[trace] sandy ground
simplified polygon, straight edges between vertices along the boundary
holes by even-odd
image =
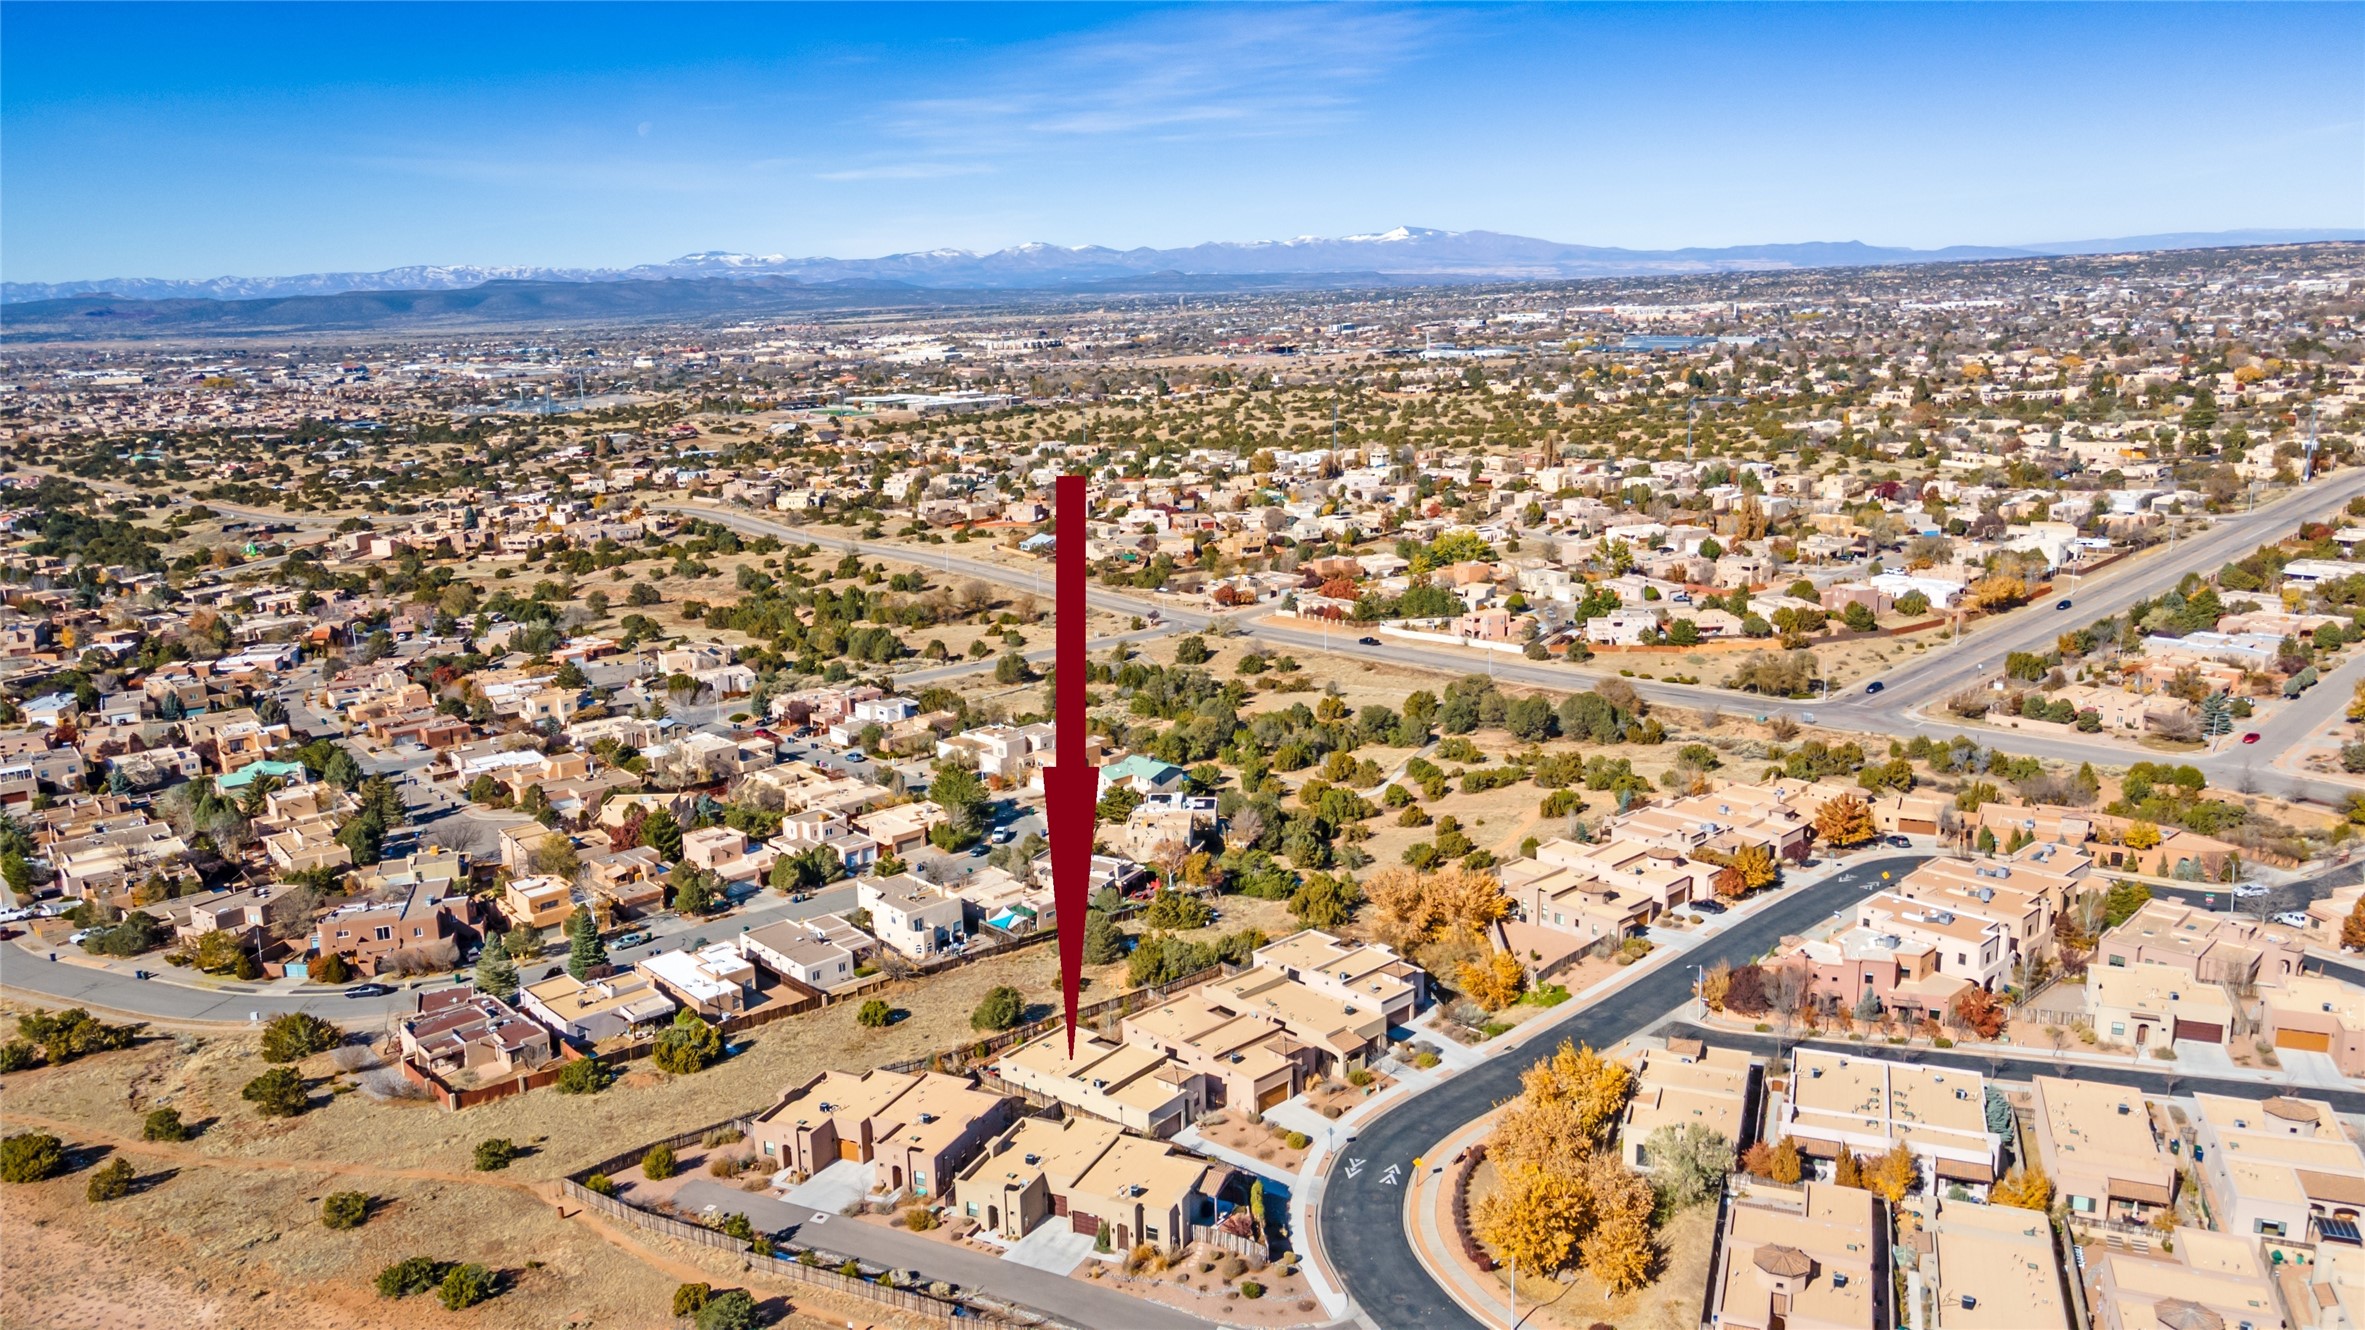
[[[696,1248],[670,1253],[637,1234],[618,1238],[632,1261],[582,1217],[561,1221],[548,1184],[615,1150],[751,1110],[826,1065],[858,1069],[956,1044],[969,1033],[968,1015],[986,989],[1008,982],[1035,996],[1052,993],[1056,949],[1041,946],[929,979],[927,1001],[907,982],[883,990],[906,1014],[884,1032],[861,1029],[849,1004],[761,1027],[734,1058],[690,1078],[639,1070],[597,1097],[541,1091],[446,1114],[421,1103],[377,1103],[343,1086],[327,1054],[301,1065],[318,1107],[296,1119],[261,1119],[238,1091],[263,1069],[254,1038],[148,1039],[131,1049],[8,1077],[0,1092],[0,1124],[8,1131],[47,1130],[83,1154],[80,1170],[121,1149],[141,1170],[141,1193],[100,1207],[83,1200],[84,1177],[0,1189],[0,1224],[13,1244],[0,1304],[0,1327],[289,1324],[289,1316],[351,1325],[642,1326],[658,1323],[685,1269],[725,1260],[706,1277],[724,1287],[736,1276],[728,1261]],[[380,1304],[368,1284],[383,1266],[410,1255],[480,1262],[509,1273],[514,1290],[463,1321],[419,1302]],[[334,1234],[318,1224],[319,1198],[329,1190],[366,1190],[384,1201],[384,1208],[362,1230]],[[147,1109],[167,1104],[205,1125],[195,1141],[166,1147],[137,1140]],[[474,1145],[506,1136],[533,1151],[499,1174],[470,1168]],[[1095,995],[1114,990],[1103,970]]]

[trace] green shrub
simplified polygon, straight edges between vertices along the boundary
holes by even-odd
[[[0,1043],[0,1074],[11,1074],[32,1068],[41,1061],[40,1053],[31,1041],[19,1038]]]
[[[1283,1139],[1288,1148],[1295,1150],[1304,1150],[1310,1146],[1310,1138],[1305,1132],[1290,1130],[1284,1134]]]
[[[865,1001],[858,1010],[857,1021],[860,1026],[867,1028],[884,1028],[891,1024],[893,1017],[893,1008],[883,999],[874,998]]]
[[[314,1054],[334,1048],[343,1041],[344,1033],[339,1027],[319,1017],[303,1012],[293,1012],[276,1017],[264,1027],[261,1050],[264,1061],[276,1064],[294,1063]]]
[[[479,1142],[474,1151],[473,1164],[475,1171],[496,1171],[506,1169],[518,1155],[518,1148],[512,1140],[505,1138],[493,1138]]]
[[[162,1107],[150,1111],[143,1119],[142,1136],[144,1140],[154,1142],[176,1142],[188,1140],[190,1132],[177,1110],[169,1107]]]
[[[652,1147],[644,1154],[641,1165],[644,1176],[653,1181],[669,1179],[678,1171],[676,1158],[670,1146],[659,1144]]]
[[[1015,987],[1000,985],[989,990],[973,1013],[971,1022],[974,1029],[1002,1031],[1010,1029],[1020,1024],[1024,1018],[1025,1004],[1023,995]]]
[[[0,1139],[0,1179],[13,1183],[26,1183],[47,1179],[62,1168],[64,1161],[62,1142],[56,1136],[35,1132],[25,1132]]]
[[[600,1195],[611,1197],[615,1196],[618,1189],[611,1177],[604,1173],[594,1173],[585,1178],[582,1185],[588,1190]]]
[[[760,1324],[759,1307],[752,1295],[745,1290],[733,1289],[714,1295],[697,1312],[693,1323],[696,1330],[752,1330]]]
[[[325,1227],[334,1230],[348,1230],[361,1226],[368,1218],[371,1199],[368,1194],[356,1191],[338,1191],[324,1196],[322,1204],[322,1221]]]
[[[496,1292],[496,1277],[492,1271],[480,1264],[469,1263],[460,1265],[447,1272],[440,1284],[440,1300],[448,1310],[461,1310],[489,1299]]]
[[[242,1088],[241,1097],[256,1106],[258,1112],[266,1117],[296,1116],[306,1111],[310,1105],[302,1078],[293,1068],[282,1066],[266,1072],[250,1081]]]
[[[87,1183],[86,1196],[91,1203],[98,1203],[119,1198],[128,1194],[136,1174],[134,1167],[128,1159],[118,1156],[93,1171]]]
[[[693,1316],[706,1305],[712,1294],[711,1285],[703,1282],[682,1284],[675,1290],[672,1303],[672,1313],[676,1318]]]
[[[594,1058],[585,1057],[569,1062],[561,1069],[555,1081],[556,1090],[565,1094],[596,1094],[608,1087],[613,1082],[613,1073],[605,1064]]]
[[[1243,1297],[1253,1300],[1261,1298],[1266,1290],[1262,1284],[1253,1280],[1248,1280],[1240,1282],[1239,1291]]]
[[[424,1256],[414,1256],[382,1269],[375,1281],[376,1292],[383,1298],[400,1299],[437,1288],[451,1267]]]

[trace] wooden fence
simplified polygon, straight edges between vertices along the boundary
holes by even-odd
[[[780,1244],[785,1255],[763,1256],[750,1251],[747,1243],[702,1225],[641,1208],[591,1190],[584,1182],[595,1175],[612,1175],[638,1165],[649,1149],[661,1144],[673,1149],[702,1144],[710,1134],[735,1130],[743,1133],[752,1125],[753,1117],[739,1116],[659,1138],[576,1171],[561,1181],[561,1190],[570,1199],[611,1218],[663,1236],[740,1255],[755,1270],[789,1282],[822,1289],[878,1304],[946,1326],[998,1325],[1066,1328],[1051,1318],[1030,1311],[1022,1317],[917,1290],[896,1288],[840,1272],[846,1258],[794,1241]],[[799,1257],[808,1253],[820,1264],[805,1264]]]

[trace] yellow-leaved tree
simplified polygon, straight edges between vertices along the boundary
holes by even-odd
[[[1516,1272],[1533,1276],[1549,1274],[1566,1265],[1587,1216],[1583,1185],[1577,1177],[1528,1163],[1501,1169],[1495,1187],[1472,1208],[1472,1219],[1475,1235]]]
[[[1919,1184],[1920,1172],[1919,1163],[1904,1142],[1900,1142],[1865,1168],[1863,1176],[1866,1187],[1894,1204],[1903,1200]]]
[[[1450,935],[1473,937],[1507,913],[1509,904],[1495,875],[1454,864],[1422,872],[1398,865],[1378,871],[1362,883],[1363,893],[1375,908],[1376,922],[1382,935],[1400,949],[1412,949]]]
[[[2049,1209],[2053,1192],[2052,1184],[2041,1168],[2032,1163],[2014,1167],[1990,1191],[1989,1202],[1995,1205],[2041,1211]]]
[[[1459,972],[1458,979],[1465,993],[1487,1011],[1497,1011],[1518,1001],[1527,984],[1526,970],[1517,957],[1506,951],[1497,949],[1483,962],[1465,962]]]
[[[1869,806],[1861,799],[1852,795],[1843,795],[1820,804],[1815,817],[1816,836],[1828,845],[1843,849],[1866,843],[1878,833]]]

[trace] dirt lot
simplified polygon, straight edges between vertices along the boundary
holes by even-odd
[[[954,1045],[969,1036],[968,1015],[988,987],[1007,982],[1047,1003],[1055,989],[1056,949],[1043,946],[932,977],[925,1003],[908,982],[881,991],[907,1013],[883,1032],[858,1027],[851,1003],[760,1027],[730,1061],[683,1079],[639,1069],[602,1095],[579,1098],[542,1090],[453,1114],[416,1102],[378,1103],[350,1091],[326,1054],[302,1064],[317,1107],[293,1120],[259,1118],[238,1091],[264,1069],[252,1035],[147,1040],[132,1049],[11,1076],[0,1093],[0,1120],[8,1131],[48,1130],[76,1149],[123,1149],[152,1184],[139,1194],[98,1208],[84,1202],[82,1174],[0,1192],[0,1222],[16,1239],[0,1326],[259,1325],[330,1319],[353,1326],[394,1325],[393,1304],[380,1304],[367,1285],[381,1267],[411,1254],[480,1262],[511,1273],[516,1291],[452,1324],[529,1327],[654,1325],[684,1272],[712,1256],[689,1248],[670,1253],[635,1236],[620,1243],[641,1259],[620,1261],[588,1218],[558,1219],[547,1186],[565,1173],[623,1148],[753,1109],[825,1066],[858,1069]],[[388,1203],[362,1230],[334,1234],[317,1224],[320,1195],[342,1187],[369,1191]],[[142,1114],[167,1104],[206,1128],[194,1141],[169,1147],[138,1142]],[[471,1171],[474,1145],[501,1136],[534,1149],[500,1174]],[[444,1325],[446,1314],[413,1301],[401,1307],[401,1324]],[[1106,969],[1089,990],[1096,997],[1115,991]],[[722,1286],[737,1273],[732,1266],[704,1276]]]

